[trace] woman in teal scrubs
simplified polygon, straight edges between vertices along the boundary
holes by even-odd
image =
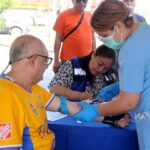
[[[110,116],[133,110],[132,111],[135,118],[140,150],[150,150],[150,141],[149,143],[150,135],[150,26],[143,22],[139,23],[135,23],[131,14],[127,6],[123,2],[116,0],[103,0],[94,13],[91,20],[91,25],[95,31],[99,36],[100,40],[107,46],[116,50],[120,50],[118,59],[119,63],[119,80],[120,92],[118,97],[109,102],[95,106],[90,108],[83,105],[83,109],[79,113],[75,115],[75,118],[82,121],[89,121],[100,115],[103,116],[110,115]]]

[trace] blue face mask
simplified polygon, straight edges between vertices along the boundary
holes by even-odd
[[[119,42],[115,41],[114,36],[113,38],[114,32],[113,30],[113,34],[111,36],[105,37],[99,36],[99,40],[101,40],[106,46],[115,50],[120,50],[120,49],[122,46],[124,42],[123,38],[121,37],[122,40]]]

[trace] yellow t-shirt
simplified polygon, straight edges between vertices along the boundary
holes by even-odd
[[[15,83],[6,79],[4,79],[0,78],[0,133],[0,149],[3,148],[17,148],[22,147],[23,150],[50,150],[52,146],[54,140],[54,136],[53,132],[48,129],[48,125],[45,108],[46,103],[47,103],[51,96],[52,95],[38,85],[34,85],[32,88],[32,92],[30,93],[26,91],[18,85]]]

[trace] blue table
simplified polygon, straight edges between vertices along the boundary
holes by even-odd
[[[114,127],[100,122],[94,122],[78,124],[73,118],[69,117],[66,117],[56,121],[49,121],[49,128],[55,133],[56,137],[56,150],[139,150],[137,139],[137,136],[134,123],[132,123],[127,127],[123,129]]]

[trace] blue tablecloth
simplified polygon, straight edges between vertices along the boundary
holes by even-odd
[[[78,124],[73,118],[69,117],[66,117],[56,121],[49,121],[49,128],[55,133],[56,137],[56,150],[139,150],[137,138],[137,136],[134,123],[132,123],[127,127],[123,129],[114,127],[100,122],[93,122]]]

